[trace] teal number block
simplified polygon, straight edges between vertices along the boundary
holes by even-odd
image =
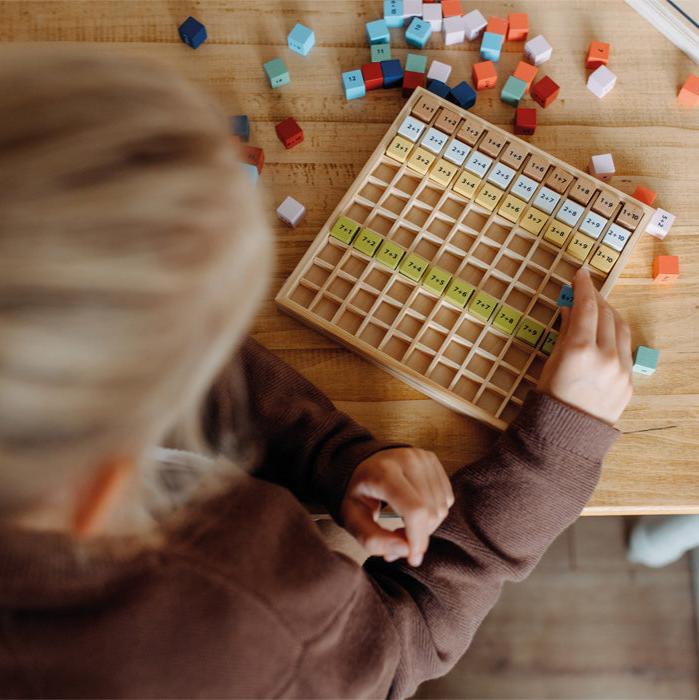
[[[391,46],[387,43],[385,44],[377,44],[371,46],[371,62],[380,62],[386,60],[391,60]]]
[[[432,33],[432,29],[431,24],[415,16],[410,23],[405,33],[405,39],[408,45],[418,48],[424,49]]]
[[[388,27],[393,28],[402,28],[404,21],[404,7],[403,0],[384,0],[384,19]]]
[[[309,28],[298,22],[288,35],[288,45],[291,50],[303,56],[307,56],[315,44],[315,33]]]
[[[288,69],[283,60],[279,58],[276,58],[265,63],[264,64],[264,70],[267,77],[272,88],[277,88],[290,83],[290,77]]]
[[[506,81],[501,91],[501,95],[500,96],[502,101],[514,107],[518,107],[521,99],[522,99],[525,93],[527,85],[526,82],[513,76],[509,76]]]
[[[655,373],[659,357],[659,351],[645,346],[640,345],[635,350],[633,358],[633,372],[646,375],[651,375]]]
[[[408,53],[406,57],[405,70],[406,71],[425,73],[427,65],[427,56]]]
[[[494,62],[498,62],[500,58],[500,55],[504,40],[504,36],[500,34],[485,31],[483,35],[480,50],[480,55],[482,60],[489,60]]]
[[[390,35],[387,23],[384,19],[381,19],[366,23],[366,29],[368,40],[370,45],[386,43],[390,43]]]
[[[561,288],[557,301],[557,305],[560,307],[565,307],[572,308],[574,299],[574,295],[572,285],[564,284]]]
[[[354,70],[342,73],[342,81],[346,99],[349,100],[360,98],[365,96],[366,92],[365,84],[361,70]]]

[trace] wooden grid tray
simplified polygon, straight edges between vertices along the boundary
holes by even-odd
[[[281,309],[353,350],[420,391],[451,408],[502,429],[514,418],[527,392],[534,387],[555,339],[559,313],[556,300],[563,284],[570,283],[580,265],[589,268],[596,287],[607,296],[652,215],[654,210],[465,110],[418,87],[275,298]],[[352,220],[360,230],[346,243],[330,233],[341,216]],[[483,292],[498,302],[487,321],[477,313],[483,306],[470,307]],[[380,249],[388,241],[406,250],[395,270]],[[450,285],[475,288],[463,309],[450,292]],[[494,325],[503,309],[503,319]]]

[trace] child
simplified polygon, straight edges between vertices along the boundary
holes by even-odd
[[[582,273],[575,280],[575,307],[564,314],[560,338],[539,382],[516,419],[483,460],[457,471],[450,483],[434,453],[381,442],[337,409],[320,391],[244,334],[270,276],[271,244],[256,196],[240,172],[226,132],[226,120],[198,90],[162,68],[101,54],[4,50],[0,78],[4,102],[0,117],[0,612],[0,689],[9,697],[405,697],[423,680],[445,673],[464,652],[506,580],[522,580],[552,542],[578,515],[597,483],[601,461],[618,433],[613,427],[631,396],[629,330]],[[298,499],[320,500],[374,554],[362,568],[328,549]],[[404,517],[405,531],[385,533],[373,519],[384,501]],[[187,450],[155,448],[168,438]]]

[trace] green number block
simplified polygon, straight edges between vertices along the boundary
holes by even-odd
[[[380,247],[376,255],[376,260],[380,262],[391,269],[396,269],[406,250],[392,241],[385,240]]]
[[[371,257],[372,257],[383,240],[381,236],[373,230],[366,228],[362,228],[353,243],[353,247],[363,253]]]
[[[443,293],[447,287],[451,279],[451,274],[441,268],[436,266],[432,266],[427,273],[422,283],[425,286],[439,295]]]
[[[338,217],[338,219],[330,230],[330,235],[344,243],[349,245],[356,234],[360,230],[361,226],[360,224],[345,216]]]
[[[378,62],[391,59],[391,48],[389,44],[375,44],[370,47],[371,49],[371,62]]]
[[[527,87],[527,82],[513,76],[509,76],[506,81],[501,91],[501,100],[506,103],[514,107],[518,107],[520,102],[524,95]]]
[[[634,352],[632,370],[636,373],[647,375],[651,375],[655,373],[659,357],[659,351],[645,346],[639,345]]]
[[[425,73],[427,65],[427,56],[408,53],[406,57],[405,70],[406,71]]]
[[[265,63],[263,67],[266,75],[272,88],[276,88],[290,83],[290,75],[285,63],[281,58],[276,58]]]
[[[520,324],[515,336],[516,337],[521,340],[532,346],[536,346],[544,330],[544,326],[533,320],[525,317]]]
[[[488,321],[493,313],[497,305],[497,301],[494,297],[482,291],[474,297],[469,306],[469,312],[485,321]]]
[[[429,265],[428,261],[415,253],[409,253],[403,260],[399,268],[401,273],[414,281],[418,282]]]
[[[475,287],[467,282],[458,278],[453,278],[449,284],[445,293],[445,297],[448,301],[461,308],[464,308],[472,294],[475,292]]]
[[[521,318],[522,314],[518,311],[508,306],[502,305],[498,311],[493,322],[493,325],[504,332],[511,335]]]
[[[549,355],[551,354],[555,345],[558,335],[557,331],[549,331],[541,349],[544,354]]]

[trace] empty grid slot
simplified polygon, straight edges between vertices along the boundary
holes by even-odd
[[[330,242],[328,242],[323,248],[321,252],[319,253],[318,258],[334,266],[340,261],[345,251],[345,249]]]
[[[374,347],[378,347],[386,334],[386,330],[384,328],[369,322],[360,334],[360,339]]]
[[[355,334],[361,324],[363,319],[360,314],[347,308],[340,316],[337,322],[337,326],[351,334]]]
[[[567,259],[559,260],[554,269],[555,274],[569,283],[572,281],[579,266]]]
[[[471,253],[471,255],[484,263],[488,266],[492,263],[496,256],[498,251],[496,247],[488,245],[482,241],[475,248]]]
[[[304,276],[306,280],[319,287],[321,287],[329,277],[332,271],[313,263]]]
[[[414,241],[417,235],[417,231],[400,225],[390,234],[389,238],[405,248],[410,248]]]
[[[405,364],[421,374],[425,374],[434,356],[418,348],[414,348],[405,360]]]
[[[370,292],[364,289],[359,289],[350,300],[350,304],[356,308],[366,312],[370,310],[377,298],[377,295]]]
[[[537,291],[543,282],[546,274],[530,265],[522,267],[518,278],[518,282],[531,289]]]
[[[376,213],[371,219],[367,225],[371,229],[384,236],[391,228],[396,220],[382,214]]]
[[[380,162],[372,173],[373,177],[378,180],[387,184],[392,181],[399,169],[398,167],[385,162]]]
[[[429,216],[429,212],[413,204],[402,216],[409,222],[420,228],[425,224]]]
[[[458,229],[454,231],[449,239],[449,244],[466,253],[471,249],[477,238],[476,234],[469,233],[461,229]]]
[[[428,326],[420,336],[418,342],[436,354],[442,346],[446,338],[446,334],[443,332],[438,330],[431,326]]]
[[[461,215],[464,209],[464,202],[449,197],[448,196],[440,206],[440,211],[446,216],[454,220],[458,219]]]
[[[475,404],[490,414],[494,414],[498,411],[504,400],[503,396],[489,388],[486,388],[477,400]]]
[[[528,361],[532,353],[523,349],[520,346],[513,343],[508,348],[502,358],[502,360],[510,365],[516,370],[522,370]]]
[[[469,211],[467,215],[463,218],[463,224],[467,227],[478,233],[480,233],[484,226],[487,220],[487,217],[477,212],[473,211]]]
[[[480,283],[486,273],[485,269],[471,263],[467,263],[458,274],[459,277],[477,287]]]
[[[501,299],[509,285],[491,274],[485,281],[482,286],[482,290],[489,294],[497,299]]]
[[[385,353],[397,360],[402,360],[406,353],[409,347],[409,342],[397,337],[394,335],[386,342],[382,349]]]
[[[517,232],[510,241],[508,245],[509,250],[523,257],[526,257],[528,253],[535,241],[536,240],[520,232]]]
[[[456,375],[457,370],[442,363],[438,362],[429,374],[430,379],[431,379],[442,386],[448,388]]]
[[[598,276],[597,274],[591,274],[591,278],[594,286],[597,290],[600,290],[604,284],[606,280],[606,278]]]
[[[474,353],[466,365],[466,369],[478,377],[485,378],[495,363],[494,361],[484,356],[477,353]]]
[[[505,304],[523,313],[525,312],[532,297],[531,295],[526,293],[522,290],[515,287],[509,291],[505,299],[503,300]]]
[[[480,383],[466,376],[461,376],[454,387],[453,391],[468,401],[472,401],[480,387]]]
[[[512,279],[516,278],[517,273],[521,265],[523,264],[521,260],[512,258],[504,253],[497,262],[494,268],[504,276]]]
[[[390,274],[374,267],[365,278],[366,284],[380,291],[384,289],[390,278]]]
[[[405,174],[400,177],[395,185],[395,189],[411,196],[421,182],[421,179],[407,174]]]
[[[364,224],[371,211],[371,208],[358,202],[353,202],[345,213],[346,216],[360,224]]]
[[[379,185],[371,182],[368,182],[359,192],[360,196],[376,204],[385,190],[385,187]]]
[[[413,300],[411,304],[411,308],[423,316],[428,316],[436,304],[436,299],[422,292],[418,292]]]
[[[454,327],[459,318],[459,313],[445,304],[441,304],[437,311],[433,317],[434,321],[445,329],[450,330]]]
[[[399,279],[395,279],[388,289],[386,294],[402,304],[406,302],[412,291],[413,287]]]
[[[427,240],[423,238],[423,239],[418,242],[414,249],[416,253],[429,261],[433,260],[436,254],[439,249],[438,245]]]
[[[501,245],[504,244],[511,231],[510,228],[494,222],[492,222],[485,232],[487,238]]]
[[[405,313],[396,328],[407,337],[412,339],[416,337],[424,322],[411,314]]]
[[[357,280],[361,275],[368,264],[367,260],[352,254],[348,258],[343,264],[341,269],[350,277]]]
[[[397,195],[391,194],[382,202],[381,207],[386,210],[394,214],[398,215],[405,207],[408,201],[407,198],[398,197]]]
[[[441,190],[426,185],[418,194],[416,198],[417,199],[427,205],[428,207],[433,208],[437,205],[442,194]]]
[[[318,299],[311,309],[312,312],[321,317],[329,321],[333,318],[340,307],[340,303],[327,297],[324,296]]]
[[[400,312],[401,308],[386,301],[382,301],[378,306],[374,314],[375,318],[390,326],[392,325]]]
[[[517,416],[520,410],[520,406],[510,400],[503,409],[499,416],[501,420],[507,423],[512,423]]]
[[[531,255],[530,260],[541,267],[547,270],[550,269],[557,255],[557,251],[553,250],[544,244],[540,242]]]
[[[527,375],[538,381],[542,373],[545,364],[545,360],[538,356],[535,356],[527,369]]]
[[[453,225],[437,217],[436,216],[428,226],[426,230],[435,237],[443,240],[446,239]]]
[[[464,259],[448,251],[443,251],[436,260],[435,264],[453,274],[454,274]]]
[[[535,303],[528,315],[541,323],[545,326],[547,325],[556,312],[556,308],[548,305],[540,299],[535,302]]]
[[[467,357],[469,352],[469,348],[456,340],[452,340],[444,351],[443,356],[460,366],[463,364]]]
[[[514,396],[523,401],[525,400],[526,396],[531,390],[535,389],[535,384],[527,379],[522,379],[515,390]]]
[[[344,300],[352,289],[353,285],[345,279],[337,275],[331,282],[327,288],[329,292],[340,299]]]
[[[565,283],[552,276],[547,281],[540,293],[541,296],[551,301],[555,304],[561,289],[561,288]]]
[[[483,326],[465,317],[459,325],[456,332],[459,336],[471,344],[475,343],[482,330]]]
[[[493,332],[487,332],[482,338],[479,344],[479,348],[488,353],[496,357],[499,357],[507,342],[506,338]]]
[[[309,308],[309,307],[316,295],[316,291],[309,288],[301,284],[299,284],[290,296],[291,300],[305,308]]]
[[[510,389],[514,386],[519,376],[504,367],[499,366],[494,372],[489,381],[495,386],[501,389],[507,393],[509,393]]]

